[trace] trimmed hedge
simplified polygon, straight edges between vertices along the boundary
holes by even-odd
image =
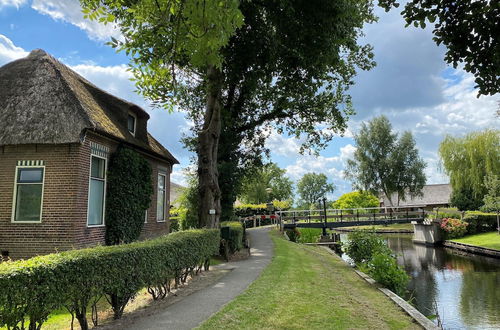
[[[204,266],[208,268],[209,258],[218,252],[220,237],[219,230],[194,230],[170,234],[156,239],[115,246],[106,246],[70,251],[0,264],[0,327],[5,326],[11,329],[39,329],[53,311],[65,307],[78,319],[82,329],[87,329],[86,310],[88,305],[96,302],[100,297],[105,296],[112,306],[115,318],[120,318],[127,303],[141,289],[147,286],[154,299],[163,298],[169,292],[172,281],[178,284],[186,281],[188,275],[199,271]]]
[[[243,248],[244,234],[244,229],[241,223],[236,221],[232,222],[226,221],[228,222],[221,222],[221,230],[222,238],[227,240],[228,242],[230,253],[234,253],[242,248]],[[224,237],[223,230],[224,226],[228,228],[228,238]]]
[[[473,234],[492,231],[495,231],[497,227],[497,221],[496,214],[492,213],[486,213],[478,211],[467,211],[462,220],[468,223],[467,232],[469,234]]]

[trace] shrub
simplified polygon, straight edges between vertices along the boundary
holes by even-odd
[[[322,229],[318,228],[302,228],[298,229],[300,233],[300,237],[297,242],[304,243],[316,243],[319,239],[322,233]]]
[[[441,228],[445,231],[447,239],[448,238],[459,238],[464,236],[467,231],[467,229],[468,223],[464,221],[458,219],[450,218],[443,218],[441,224]]]
[[[147,286],[154,299],[159,298],[174,279],[177,284],[185,281],[188,275],[200,270],[203,265],[207,267],[209,258],[218,252],[220,237],[219,230],[194,230],[175,233],[150,240],[114,246],[106,246],[70,251],[0,264],[0,327],[4,326],[11,329],[39,329],[52,311],[65,307],[78,318],[82,329],[86,329],[86,307],[96,298],[106,295],[115,313],[115,318],[119,318],[130,298],[142,288]]]
[[[152,172],[151,167],[147,161],[138,153],[125,147],[120,146],[110,159],[109,169],[107,177],[106,216],[106,244],[111,245],[129,243],[138,239],[144,224],[145,213],[151,203],[151,196],[153,192],[152,183]]]
[[[244,233],[244,229],[241,223],[236,221],[232,222],[221,222],[221,228],[222,238],[228,241],[230,253],[234,253],[240,250],[243,246]],[[227,228],[227,237],[225,237],[223,228]]]
[[[378,207],[380,204],[379,199],[370,192],[362,191],[354,191],[342,195],[339,199],[332,204],[334,209],[344,209],[365,208]]]
[[[396,260],[392,255],[385,253],[377,253],[372,256],[372,259],[363,266],[362,270],[366,272],[377,282],[399,295],[403,295],[405,293],[408,282],[410,278],[402,267],[398,265]]]
[[[372,231],[364,230],[356,230],[348,234],[348,240],[345,246],[345,251],[353,261],[357,264],[370,260],[374,254],[379,253],[385,253],[390,254],[390,250],[383,239]]]
[[[467,234],[472,234],[484,232],[493,231],[497,228],[496,214],[492,213],[487,213],[476,211],[467,211],[462,219],[468,224],[467,229]]]
[[[289,229],[285,230],[285,231],[287,235],[290,240],[290,241],[294,242],[298,242],[300,238],[301,234],[299,230],[296,228],[292,228],[294,229]]]

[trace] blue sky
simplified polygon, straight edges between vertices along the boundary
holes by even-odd
[[[430,29],[404,28],[404,22],[397,11],[386,13],[378,8],[379,22],[366,26],[363,42],[370,43],[374,48],[377,67],[367,72],[361,72],[356,79],[356,84],[351,90],[357,114],[350,119],[349,128],[344,137],[336,137],[318,157],[298,154],[300,142],[295,139],[272,132],[267,144],[271,151],[271,159],[287,170],[287,174],[295,181],[308,172],[324,172],[337,187],[333,198],[351,190],[351,185],[343,179],[343,170],[346,159],[350,157],[355,149],[352,134],[356,132],[361,122],[384,113],[398,132],[409,130],[414,134],[421,155],[428,164],[426,171],[429,183],[444,183],[449,181],[440,169],[437,149],[445,134],[461,135],[471,131],[489,128],[500,128],[500,120],[494,116],[500,97],[494,96],[477,98],[473,77],[461,70],[447,66],[443,59],[445,48],[435,46]],[[27,55],[32,49],[41,48],[71,67],[92,82],[111,93],[136,103],[146,109],[151,115],[149,131],[180,160],[181,165],[174,169],[172,180],[182,184],[186,182],[181,170],[189,165],[191,154],[183,148],[179,140],[183,132],[189,130],[189,124],[179,112],[170,114],[165,111],[150,109],[146,101],[136,94],[127,69],[127,58],[104,44],[111,36],[118,37],[119,33],[112,25],[104,26],[84,20],[77,0],[0,0],[0,65]]]

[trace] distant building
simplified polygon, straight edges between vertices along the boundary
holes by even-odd
[[[396,192],[391,197],[393,204],[392,206],[384,194],[380,194],[380,207],[389,207],[391,206],[408,207],[431,209],[441,207],[450,207],[450,200],[452,189],[450,184],[433,184],[429,185],[424,185],[422,192],[423,196],[417,196],[413,198],[406,196],[406,201],[400,200],[398,206],[398,197]]]

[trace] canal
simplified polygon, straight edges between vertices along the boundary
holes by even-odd
[[[426,316],[431,316],[438,314],[445,329],[500,329],[500,259],[472,255],[441,247],[430,247],[418,244],[413,244],[411,234],[384,234],[387,244],[397,256],[398,263],[403,266],[411,278],[406,299],[411,301],[414,306]],[[348,236],[343,234],[341,239],[345,241]],[[435,317],[433,322],[438,323]],[[348,259],[347,255],[342,257]]]

